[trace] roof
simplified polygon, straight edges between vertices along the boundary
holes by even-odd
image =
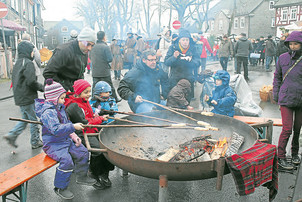
[[[218,13],[219,13],[223,10],[233,10],[234,4],[233,5],[234,0],[222,0],[219,2],[208,11],[208,19],[214,19]]]
[[[302,1],[300,0],[289,0],[291,1],[287,0],[280,0],[276,2],[274,7],[281,7],[295,5],[299,4],[302,5]]]
[[[76,27],[80,30],[83,28],[83,22],[81,21],[69,21],[65,19],[61,20],[63,21],[44,21],[44,28],[45,30],[49,30],[53,28],[59,24],[63,22],[68,22],[72,24],[72,25]]]
[[[265,0],[252,0],[254,1],[248,0],[239,0],[241,1],[237,1],[236,8],[236,16],[246,15],[251,13],[262,4]]]

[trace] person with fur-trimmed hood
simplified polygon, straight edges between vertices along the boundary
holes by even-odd
[[[191,85],[189,81],[185,79],[181,79],[177,84],[176,86],[172,88],[168,95],[167,102],[167,106],[171,107],[176,108],[184,109],[193,110],[193,107],[189,106],[189,104],[188,97],[191,91]]]
[[[198,55],[198,51],[196,51],[195,43],[191,37],[189,30],[182,29],[179,34],[179,36],[175,44],[171,45],[169,49],[165,58],[165,65],[170,67],[170,76],[169,80],[171,89],[182,79],[188,80],[191,84],[191,92],[188,98],[190,102],[194,95],[194,81],[193,70],[199,67],[200,63],[200,56]]]
[[[215,88],[212,93],[212,96],[206,95],[205,94],[204,99],[209,105],[214,107],[215,108],[211,111],[214,113],[228,116],[233,117],[235,113],[234,105],[235,105],[237,98],[237,97],[234,91],[229,85],[230,80],[230,76],[228,72],[224,70],[219,70],[215,73],[214,77],[216,84]]]

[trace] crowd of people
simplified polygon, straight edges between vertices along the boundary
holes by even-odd
[[[190,110],[194,109],[190,104],[194,97],[194,86],[198,74],[202,74],[205,69],[208,55],[213,54],[218,56],[223,70],[219,70],[212,76],[215,80],[215,88],[211,95],[205,95],[203,99],[213,108],[212,112],[232,117],[235,112],[236,92],[229,86],[230,76],[227,70],[227,65],[230,58],[234,56],[236,63],[236,73],[240,74],[242,65],[244,70],[244,78],[248,81],[248,62],[254,65],[265,62],[266,71],[270,71],[270,62],[275,61],[277,65],[274,80],[274,99],[280,105],[283,124],[283,128],[279,141],[278,149],[279,165],[287,169],[293,169],[292,165],[285,160],[285,149],[289,137],[294,129],[294,136],[292,144],[292,163],[299,164],[300,160],[298,155],[299,145],[298,139],[302,122],[300,81],[301,73],[301,57],[302,32],[294,32],[290,35],[284,35],[277,46],[270,35],[266,40],[262,37],[258,40],[249,40],[243,32],[233,43],[228,36],[224,35],[212,48],[202,32],[192,36],[188,30],[182,28],[178,34],[172,34],[171,30],[166,29],[159,36],[157,43],[152,47],[144,42],[141,36],[128,32],[125,44],[120,43],[118,39],[113,39],[109,46],[106,42],[106,34],[102,31],[96,32],[90,28],[86,27],[72,40],[56,48],[43,73],[45,84],[38,83],[33,61],[34,57],[34,46],[29,41],[21,41],[18,46],[18,59],[14,67],[12,80],[14,92],[15,104],[19,106],[22,114],[22,118],[37,121],[37,115],[42,123],[42,143],[37,125],[31,124],[31,142],[33,150],[43,145],[44,152],[59,163],[54,180],[55,193],[65,199],[73,199],[73,193],[68,188],[71,173],[75,172],[77,176],[76,181],[80,184],[91,185],[97,189],[104,189],[111,186],[109,174],[115,167],[106,159],[102,153],[93,151],[89,156],[83,133],[97,133],[99,128],[83,127],[83,124],[97,125],[110,123],[118,108],[119,96],[128,102],[130,109],[135,113],[149,112],[156,108],[162,111],[161,105],[177,108]],[[4,137],[11,146],[17,147],[16,140],[18,136],[26,127],[26,123],[20,122]],[[88,65],[91,69],[93,83],[84,80],[84,74]],[[91,147],[100,148],[99,141],[96,136],[89,136]],[[114,71],[114,79],[119,80],[117,93],[113,85],[111,72]],[[44,91],[44,99],[38,99],[37,91]],[[121,70],[126,66],[130,69],[123,77]],[[257,54],[251,58],[251,53]]]

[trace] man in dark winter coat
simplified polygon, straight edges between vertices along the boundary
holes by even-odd
[[[177,84],[179,80],[184,79],[188,80],[191,84],[191,93],[189,97],[189,103],[194,96],[194,82],[193,69],[200,67],[200,56],[196,50],[195,44],[188,30],[182,29],[179,34],[179,36],[175,44],[172,44],[169,49],[165,58],[165,65],[171,67],[170,72],[170,78],[169,82],[172,89]]]
[[[38,96],[37,91],[43,92],[43,84],[38,83],[36,75],[33,61],[34,57],[34,51],[33,53],[34,45],[28,42],[24,41],[20,42],[17,48],[18,50],[18,59],[13,69],[12,76],[12,80],[14,96],[15,104],[20,107],[22,118],[34,121],[38,121],[35,114],[34,101]],[[8,142],[12,146],[17,147],[16,142],[15,144],[17,138],[27,126],[27,123],[23,122],[18,122],[18,124],[6,135],[4,137]],[[30,127],[31,137],[31,141],[32,149],[35,149],[43,145],[40,139],[39,134],[39,126],[36,124],[31,124]]]
[[[101,31],[100,30],[97,34],[97,42],[96,44],[91,51],[89,56],[90,56],[91,61],[92,65],[93,88],[94,88],[96,83],[100,81],[104,81],[108,83],[111,86],[112,90],[112,97],[114,97],[116,101],[119,101],[117,97],[115,89],[112,83],[111,74],[111,67],[109,63],[111,63],[113,59],[113,55],[112,54],[109,46],[107,45],[106,40],[105,32]]]
[[[266,42],[265,49],[266,65],[266,69],[267,73],[269,71],[273,71],[270,68],[270,64],[275,56],[276,54],[276,45],[274,41],[273,42],[272,37],[273,36],[269,35],[267,40]]]
[[[234,48],[234,52],[237,60],[237,63],[236,74],[241,74],[241,64],[243,64],[244,72],[244,76],[245,80],[249,81],[248,74],[248,58],[250,51],[252,51],[253,48],[251,42],[246,38],[246,34],[241,32],[239,40],[236,43]]]
[[[67,90],[73,91],[73,85],[74,81],[84,78],[84,74],[88,59],[88,53],[94,45],[96,41],[96,36],[95,32],[91,28],[85,27],[78,36],[78,39],[61,45],[56,48],[43,73],[45,80],[51,78],[55,81],[59,83]]]
[[[169,89],[168,77],[166,73],[157,65],[156,60],[156,53],[154,49],[150,49],[143,52],[141,58],[137,63],[135,67],[126,73],[125,77],[121,80],[118,88],[118,92],[122,99],[128,100],[128,103],[132,111],[136,113],[147,112],[151,111],[155,106],[151,104],[145,102],[141,99],[145,99],[153,102],[158,103],[165,105],[165,101],[161,99],[166,99]],[[162,94],[160,93],[162,89]]]

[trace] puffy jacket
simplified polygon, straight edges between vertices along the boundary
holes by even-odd
[[[42,84],[37,81],[34,64],[32,60],[31,53],[34,47],[31,43],[23,41],[18,46],[18,59],[13,69],[12,76],[13,91],[14,95],[15,104],[19,106],[23,106],[33,104],[35,99],[38,97],[37,91],[43,91],[44,88]]]
[[[88,59],[88,55],[83,53],[80,49],[78,40],[75,40],[61,45],[56,48],[43,73],[45,80],[51,78],[55,81],[60,83],[64,87],[66,91],[70,90],[73,91],[73,84],[76,80],[84,78],[84,74]]]
[[[280,105],[291,107],[302,107],[302,60],[290,71],[282,83],[283,77],[291,66],[296,62],[298,58],[295,51],[290,51],[279,56],[278,61],[274,75],[273,86],[273,97],[276,102]],[[285,44],[287,47],[290,41],[294,41],[298,42],[302,44],[302,31],[294,31],[286,38]],[[299,52],[299,57],[301,54],[301,49]]]
[[[231,41],[229,40],[222,40],[219,48],[219,52],[218,53],[219,57],[226,57],[233,56],[233,46]]]
[[[162,88],[162,96],[166,99],[167,95],[169,91],[169,85],[167,73],[166,73],[158,66],[154,69],[149,68],[147,65],[140,60],[133,69],[126,73],[125,77],[120,81],[118,89],[118,93],[123,99],[127,100],[131,110],[135,112],[139,104],[134,102],[138,94],[144,99],[158,103],[160,103],[161,93],[160,89]]]
[[[215,77],[217,77],[222,80],[222,85],[218,86],[213,90],[212,95],[213,95],[208,101],[209,105],[214,107],[215,108],[211,111],[216,114],[226,115],[232,117],[233,117],[235,113],[234,106],[236,102],[237,98],[236,94],[233,90],[229,85],[230,77],[229,73],[223,70],[218,70],[215,75]],[[215,100],[217,103],[217,105],[213,105],[210,101]]]
[[[75,131],[75,129],[73,125],[68,119],[65,110],[65,106],[61,104],[55,106],[53,103],[45,101],[44,99],[36,99],[35,102],[35,108],[37,117],[39,117],[41,122],[43,123],[42,128],[42,133],[43,145],[44,143],[43,149],[46,149],[53,143],[59,144],[60,142],[71,141],[71,138],[68,136]]]
[[[102,110],[106,110],[110,111],[110,110],[114,111],[118,111],[118,107],[114,98],[110,97],[109,98],[109,99],[105,101],[101,101],[94,98],[92,98],[89,102],[91,106],[94,113],[98,110],[100,111]],[[103,122],[102,124],[106,124],[111,122],[114,120],[112,119],[108,119],[108,120]],[[108,113],[103,113],[106,114],[110,114]]]
[[[171,67],[170,72],[170,83],[173,88],[176,85],[178,81],[182,79],[186,79],[192,82],[194,81],[193,74],[193,70],[198,67],[200,66],[200,55],[199,57],[198,52],[196,49],[194,41],[190,38],[190,46],[189,48],[185,54],[180,54],[176,59],[174,56],[174,52],[177,51],[182,52],[179,46],[179,39],[177,39],[177,42],[169,47],[169,49],[165,58],[165,65]],[[181,58],[188,56],[192,57],[191,62]]]
[[[183,79],[179,81],[176,86],[172,88],[168,95],[167,102],[167,106],[169,106],[175,108],[180,108],[184,109],[190,104],[188,100],[189,100],[189,95],[191,92],[191,85],[189,81],[184,79]]]
[[[246,37],[241,37],[236,43],[234,49],[235,56],[246,57],[248,57],[251,50],[252,52],[253,48],[252,44],[249,40],[248,41]]]
[[[91,51],[89,56],[90,56],[92,67],[92,76],[95,77],[105,77],[110,76],[110,73],[111,67],[108,63],[112,62],[113,58],[110,48],[104,41],[97,41],[97,43],[93,48]]]

